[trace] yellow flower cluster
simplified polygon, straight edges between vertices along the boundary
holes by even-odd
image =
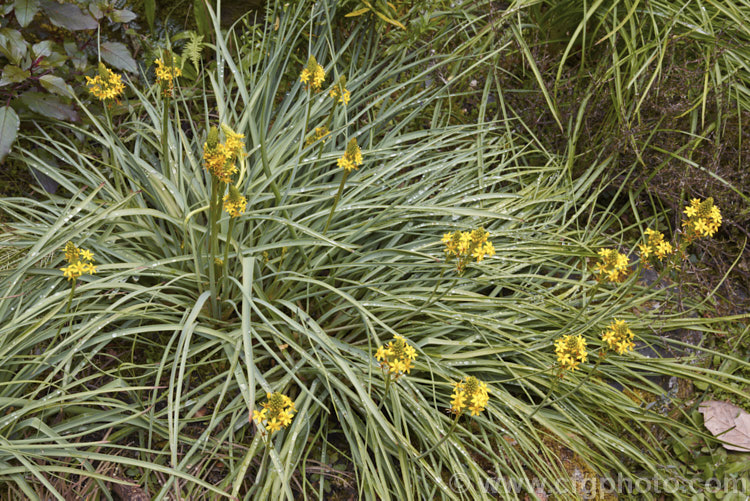
[[[467,407],[470,411],[472,416],[476,416],[485,409],[489,399],[488,395],[489,391],[485,383],[472,376],[470,376],[463,380],[454,384],[454,390],[452,394],[451,407],[451,412],[458,414],[462,413]]]
[[[664,240],[664,235],[660,232],[646,228],[646,243],[639,245],[642,259],[646,259],[653,255],[657,257],[660,261],[667,256],[674,253],[674,248],[670,243]]]
[[[329,96],[334,99],[334,101],[344,105],[348,105],[350,98],[350,93],[345,87],[346,81],[346,77],[342,75],[339,80],[330,91]]]
[[[247,205],[247,201],[246,199],[233,184],[230,184],[228,193],[223,198],[223,208],[233,218],[240,216],[245,210]]]
[[[356,138],[352,138],[347,145],[346,151],[342,157],[337,160],[337,165],[349,172],[353,170],[357,170],[357,166],[362,165],[363,161],[361,151],[357,143]]]
[[[701,202],[700,199],[692,199],[690,205],[684,209],[684,214],[688,217],[681,223],[686,229],[688,241],[700,237],[710,237],[714,235],[722,223],[722,218],[721,213],[718,207],[714,205],[712,196]]]
[[[182,75],[181,69],[173,65],[165,66],[161,59],[156,59],[155,63],[157,66],[155,70],[156,77],[162,88],[162,92],[164,96],[173,96],[173,80]]]
[[[221,125],[226,137],[226,143],[219,143],[219,129],[212,125],[208,135],[207,141],[204,145],[204,151],[203,155],[205,168],[212,174],[222,182],[228,184],[232,182],[231,176],[238,170],[234,162],[241,156],[244,145],[244,135],[235,133],[232,129],[225,125]]]
[[[627,256],[613,249],[601,249],[598,253],[602,260],[601,262],[596,265],[595,271],[609,280],[613,282],[622,282],[628,274],[628,264],[629,264]]]
[[[300,74],[300,81],[304,84],[306,89],[310,89],[317,91],[320,89],[325,79],[325,71],[323,67],[318,64],[314,56],[310,56],[307,64]]]
[[[103,101],[108,100],[114,100],[123,93],[125,87],[121,75],[115,73],[106,67],[103,63],[99,63],[98,74],[94,77],[85,76],[89,93],[95,97]]]
[[[60,269],[68,280],[72,279],[76,279],[86,273],[94,275],[97,271],[96,267],[93,263],[93,253],[86,249],[80,249],[71,242],[67,242],[64,248],[65,258],[69,265]]]
[[[314,135],[306,139],[306,147],[322,139],[325,143],[325,139],[330,133],[329,129],[325,126],[320,127],[316,127]]]
[[[483,260],[485,256],[495,256],[495,250],[494,245],[488,241],[489,233],[481,227],[471,231],[463,232],[458,231],[444,234],[441,241],[446,246],[444,251],[450,259],[452,257],[457,257],[457,270],[462,273],[469,261],[474,257],[479,263]]]
[[[381,368],[386,369],[389,373],[394,375],[394,379],[405,373],[409,373],[417,356],[415,349],[406,342],[405,338],[399,335],[394,335],[394,339],[385,346],[380,346],[376,352],[375,357],[380,363]]]
[[[586,344],[586,340],[580,335],[575,336],[571,335],[566,335],[555,340],[555,350],[558,362],[563,370],[575,370],[580,363],[585,363],[588,355]]]
[[[608,327],[610,328],[602,333],[602,341],[608,344],[609,348],[614,350],[621,355],[633,350],[634,346],[633,340],[634,334],[629,328],[624,320],[619,320],[615,319],[613,323]]]
[[[261,411],[254,410],[252,419],[261,426],[265,421],[266,430],[272,433],[286,427],[290,424],[295,412],[294,404],[290,398],[278,392],[272,394],[267,392],[267,401],[263,403]]]

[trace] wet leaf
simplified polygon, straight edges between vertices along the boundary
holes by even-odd
[[[114,10],[108,15],[109,19],[113,22],[123,23],[127,23],[134,20],[137,16],[135,13],[129,10]]]
[[[8,106],[0,107],[0,162],[6,157],[10,150],[11,146],[14,142],[18,131],[20,121],[14,110]]]
[[[61,95],[67,97],[73,97],[74,94],[72,88],[60,77],[52,75],[43,75],[39,80],[42,86],[48,91],[54,94]]]
[[[44,116],[61,120],[74,121],[78,120],[78,114],[72,106],[63,102],[57,97],[37,92],[26,92],[21,97],[21,102],[34,112]]]
[[[106,42],[101,44],[101,55],[105,62],[117,69],[128,71],[133,73],[137,72],[137,65],[126,46],[124,44],[117,42]]]
[[[21,82],[25,80],[30,76],[30,72],[22,69],[14,65],[6,65],[3,69],[2,73],[2,77],[0,77],[0,87],[11,83],[17,83]]]
[[[0,31],[0,51],[13,63],[17,63],[27,53],[28,45],[19,31],[8,28],[2,28]]]
[[[72,31],[96,29],[98,25],[97,21],[90,15],[83,12],[77,5],[70,3],[60,4],[51,0],[42,0],[42,7],[49,17],[52,24]]]
[[[52,54],[52,48],[53,44],[50,40],[46,40],[37,43],[32,46],[32,53],[35,57],[33,58],[46,57]]]
[[[704,415],[704,425],[713,435],[726,443],[722,444],[726,449],[745,452],[750,452],[750,414],[743,409],[727,402],[715,401],[708,401],[703,403],[699,407],[699,411]]]

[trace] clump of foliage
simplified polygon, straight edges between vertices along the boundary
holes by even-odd
[[[53,0],[20,0],[6,3],[0,7],[0,113],[0,162],[4,159],[14,142],[21,120],[47,118],[75,122],[80,119],[75,97],[84,98],[84,76],[96,71],[98,58],[117,69],[135,73],[138,69],[129,47],[120,40],[125,39],[129,24],[137,18],[136,14],[128,9],[117,9],[110,3],[93,0],[60,3]]]
[[[693,346],[669,336],[683,327],[710,333],[718,319],[685,316],[675,305],[700,314],[707,310],[703,298],[676,297],[674,284],[662,279],[677,267],[678,231],[643,240],[639,229],[658,226],[657,215],[622,224],[624,189],[608,190],[612,177],[609,158],[594,158],[585,169],[573,169],[575,154],[548,149],[529,125],[502,105],[494,65],[509,52],[528,57],[518,26],[496,44],[497,22],[483,13],[498,2],[478,3],[471,15],[442,16],[430,44],[396,51],[380,17],[347,17],[336,1],[269,2],[261,23],[246,19],[224,32],[209,4],[204,5],[214,29],[210,46],[194,33],[181,58],[161,52],[158,82],[130,81],[109,68],[99,69],[98,87],[88,89],[106,104],[80,105],[86,121],[22,132],[43,154],[22,146],[10,156],[54,179],[62,189],[39,200],[20,197],[0,199],[0,208],[11,216],[3,242],[8,265],[0,273],[0,436],[0,479],[10,495],[83,498],[109,494],[112,484],[137,486],[153,498],[282,499],[346,496],[363,498],[494,499],[556,494],[565,499],[581,493],[558,445],[563,444],[587,479],[615,474],[688,484],[693,471],[673,452],[682,437],[703,433],[697,420],[684,419],[693,403],[667,389],[664,379],[705,382],[739,398],[747,382],[743,359],[732,374],[717,375],[690,363]],[[697,239],[710,237],[696,217],[720,220],[710,206],[706,215],[686,215]],[[664,258],[634,265],[638,241]],[[635,391],[657,395],[664,408],[633,402]],[[129,103],[114,116],[107,104],[125,91]],[[184,87],[177,70],[194,69],[196,85]],[[656,282],[641,280],[646,264],[660,271]],[[456,111],[464,98],[478,109]],[[334,462],[346,473],[325,469]]]

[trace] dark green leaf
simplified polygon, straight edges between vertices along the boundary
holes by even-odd
[[[52,75],[43,75],[39,80],[42,86],[49,92],[67,97],[73,97],[73,90],[62,78]]]
[[[89,4],[88,8],[90,12],[95,19],[100,20],[104,15],[104,14],[97,2],[93,2]]]
[[[74,121],[78,120],[78,114],[72,106],[63,102],[57,97],[37,92],[26,92],[21,96],[21,100],[28,108],[37,113],[44,116],[61,120]]]
[[[19,128],[19,118],[13,109],[8,106],[0,107],[0,162],[6,157],[10,150],[11,146],[14,142]]]
[[[14,10],[17,22],[23,27],[25,27],[31,22],[38,10],[39,6],[39,0],[15,0],[14,5]]]
[[[90,15],[83,12],[77,5],[70,3],[60,4],[51,0],[42,0],[42,7],[49,17],[52,24],[72,31],[96,29],[98,25],[97,21]]]
[[[135,19],[138,16],[130,10],[113,10],[108,16],[112,22],[127,23]]]
[[[25,80],[30,76],[30,72],[22,69],[14,65],[6,65],[3,69],[2,73],[2,77],[0,79],[0,86],[6,85],[10,83],[17,83],[21,82]]]
[[[100,45],[102,59],[110,65],[118,69],[128,71],[133,73],[137,72],[137,65],[126,46],[124,44],[117,42],[105,42]]]

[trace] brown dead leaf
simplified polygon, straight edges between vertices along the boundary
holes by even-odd
[[[750,452],[750,414],[741,408],[727,402],[715,401],[709,401],[702,403],[699,407],[699,411],[704,415],[704,425],[713,435],[726,443],[721,444],[727,449],[731,450],[745,452]]]

